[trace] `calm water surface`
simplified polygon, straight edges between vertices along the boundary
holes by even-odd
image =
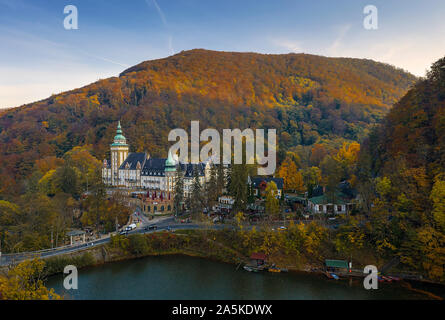
[[[59,275],[50,278],[47,283],[48,287],[54,288],[57,293],[64,295],[68,299],[167,299],[420,299],[424,299],[424,296],[405,289],[396,284],[379,284],[379,290],[365,290],[361,282],[357,281],[351,286],[347,280],[341,281],[330,280],[322,276],[307,274],[281,273],[250,273],[231,265],[199,258],[183,256],[159,256],[113,263],[79,270],[78,290],[66,291],[63,287],[63,276]]]

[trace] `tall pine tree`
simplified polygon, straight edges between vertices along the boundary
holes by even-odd
[[[183,173],[181,165],[178,165],[177,172],[176,170],[175,184],[174,205],[175,215],[177,216],[181,213],[182,209],[182,206],[184,202],[184,173]]]
[[[230,195],[234,197],[234,204],[233,208],[234,212],[242,211],[246,209],[248,191],[247,178],[247,170],[246,165],[242,164],[236,164],[232,166],[231,170],[229,187],[229,191]]]
[[[199,171],[198,165],[193,165],[193,177],[194,175],[191,193],[190,206],[191,211],[193,215],[197,217],[202,213],[203,207],[202,191],[202,187],[200,182]]]

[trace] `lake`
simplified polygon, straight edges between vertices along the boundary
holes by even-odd
[[[118,262],[78,270],[78,290],[64,290],[63,285],[63,275],[51,276],[47,282],[47,286],[55,289],[57,293],[64,295],[66,299],[86,300],[107,299],[158,299],[162,300],[179,299],[286,299],[425,299],[426,296],[405,289],[394,283],[379,283],[379,290],[365,290],[361,280],[356,279],[351,286],[348,280],[337,281],[328,279],[324,276],[300,273],[249,273],[241,268],[237,271],[234,265],[204,259],[185,256],[176,255],[174,256],[156,256]]]

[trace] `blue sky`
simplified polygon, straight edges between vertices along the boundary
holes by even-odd
[[[432,62],[445,55],[445,24],[440,22],[445,18],[445,0],[313,0],[309,1],[293,0],[109,0],[0,0],[0,108],[16,106],[45,98],[52,94],[79,87],[100,79],[117,75],[126,68],[146,60],[161,58],[185,50],[196,48],[229,51],[245,51],[265,53],[303,52],[331,56],[343,56],[374,59],[403,68],[422,77]],[[378,30],[366,30],[363,26],[363,9],[368,3],[378,8]],[[79,30],[65,30],[63,26],[65,5],[75,5],[78,10]]]

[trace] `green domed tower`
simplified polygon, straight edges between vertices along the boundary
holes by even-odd
[[[166,190],[173,192],[174,190],[175,179],[176,173],[176,163],[172,156],[171,152],[169,150],[168,157],[165,162],[165,170],[166,186]]]
[[[116,135],[113,142],[110,147],[111,151],[111,163],[112,185],[119,185],[119,181],[118,170],[121,164],[124,162],[128,155],[129,151],[129,147],[126,142],[126,138],[123,136],[120,122],[119,120],[117,128]]]

